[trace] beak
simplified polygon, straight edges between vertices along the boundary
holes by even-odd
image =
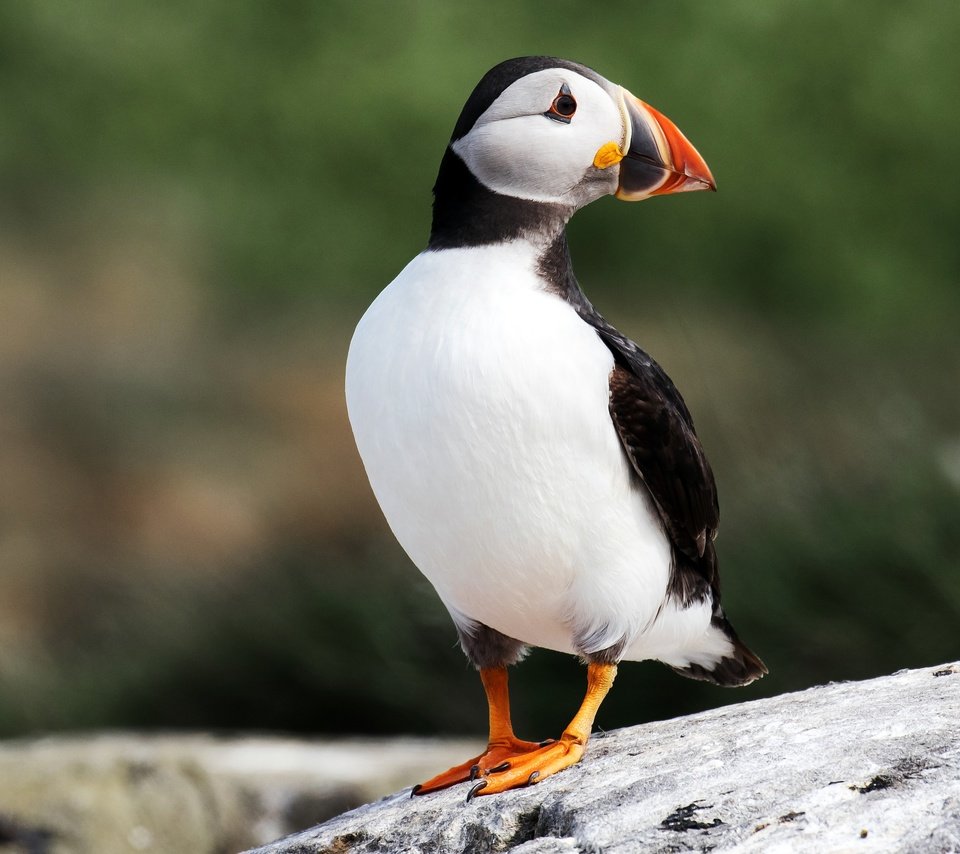
[[[628,201],[636,201],[657,195],[698,190],[716,190],[716,184],[710,171],[702,157],[676,126],[662,114],[621,87],[621,105],[626,127],[625,154],[621,162],[617,198]]]

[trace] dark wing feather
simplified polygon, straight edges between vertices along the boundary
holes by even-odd
[[[693,429],[666,398],[651,376],[635,374],[617,364],[610,375],[610,413],[626,452],[634,468],[653,496],[674,546],[689,557],[703,557],[707,540],[712,538],[719,521],[716,488],[712,472]]]
[[[711,626],[725,634],[732,644],[732,651],[710,667],[693,664],[677,670],[686,676],[729,686],[746,684],[768,672],[762,661],[740,641],[721,608],[716,554],[713,541],[720,517],[714,476],[694,430],[693,420],[679,392],[661,367],[632,341],[616,330],[594,309],[581,290],[572,271],[566,239],[562,234],[540,258],[539,271],[549,289],[566,301],[595,331],[614,356],[615,366],[610,376],[610,413],[625,452],[637,476],[652,497],[672,545],[673,556],[667,592],[682,604],[710,599],[713,609]]]
[[[713,588],[716,584],[716,564],[712,544],[719,522],[719,506],[714,476],[695,431],[690,413],[676,388],[661,367],[632,341],[621,334],[594,311],[582,313],[614,355],[615,366],[610,376],[610,414],[631,465],[650,493],[683,568],[696,570]]]

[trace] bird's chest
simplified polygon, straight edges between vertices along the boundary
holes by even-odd
[[[609,351],[569,305],[545,290],[529,259],[506,257],[477,249],[427,253],[415,259],[373,305],[356,330],[348,362],[347,393],[351,420],[370,481],[392,528],[413,559],[429,575],[428,565],[452,557],[446,552],[471,549],[479,561],[497,550],[517,555],[531,553],[543,560],[544,541],[561,542],[564,512],[573,512],[575,495],[606,454],[619,461],[619,450],[608,412],[608,376],[613,364]]]

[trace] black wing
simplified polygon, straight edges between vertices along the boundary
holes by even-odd
[[[632,341],[620,333],[593,310],[580,312],[615,356],[615,366],[610,376],[610,414],[632,467],[652,496],[674,549],[675,559],[673,587],[686,599],[706,584],[717,589],[716,559],[713,544],[719,521],[719,506],[714,476],[695,431],[692,418],[679,392],[661,367]]]
[[[741,642],[720,607],[719,577],[713,540],[719,523],[719,509],[714,476],[694,430],[693,420],[679,392],[661,367],[632,341],[617,331],[594,309],[581,290],[572,271],[566,239],[562,234],[541,257],[537,269],[551,291],[570,304],[583,320],[592,327],[614,356],[615,364],[609,380],[611,417],[635,473],[651,496],[673,547],[668,593],[684,604],[710,599],[713,610],[711,626],[725,634],[732,644],[732,651],[711,666],[693,664],[676,670],[686,676],[729,686],[746,684],[768,672],[762,661]]]

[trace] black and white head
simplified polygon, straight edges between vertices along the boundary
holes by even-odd
[[[432,245],[452,245],[508,239],[530,229],[538,220],[567,220],[574,211],[609,193],[630,201],[674,192],[715,188],[714,180],[702,157],[670,120],[626,90],[582,65],[553,57],[523,57],[499,63],[484,76],[468,99],[457,122],[436,182]]]

